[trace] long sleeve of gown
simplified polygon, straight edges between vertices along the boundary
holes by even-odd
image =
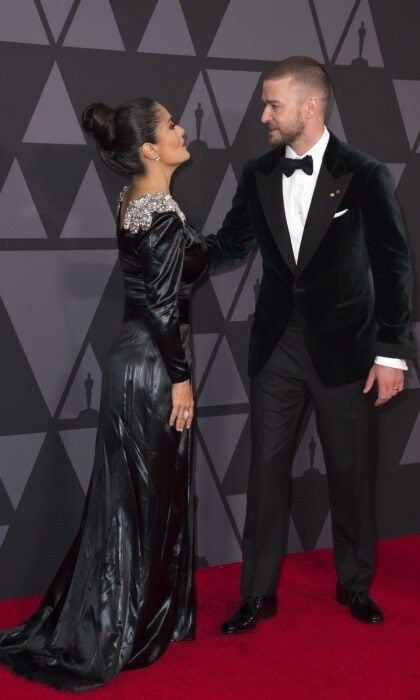
[[[151,334],[159,350],[169,375],[172,382],[180,382],[190,378],[190,372],[182,343],[179,318],[178,299],[180,290],[183,266],[185,241],[182,224],[178,216],[170,213],[160,215],[154,223],[140,249],[140,262],[144,274],[146,301]]]

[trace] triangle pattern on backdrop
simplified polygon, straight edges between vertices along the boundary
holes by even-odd
[[[286,551],[292,553],[303,552],[304,548],[294,523],[293,519],[291,515],[289,515],[288,526],[288,533],[287,546]]]
[[[322,449],[315,422],[315,413],[312,411],[296,452],[293,462],[292,471],[293,477],[297,477],[304,476],[306,472],[311,469],[311,456],[313,459],[313,469],[322,474],[326,474],[325,462]]]
[[[115,220],[105,194],[93,161],[89,165],[66,222],[61,235],[62,238],[94,238],[115,237]],[[95,202],[95,207],[92,206],[92,202]]]
[[[372,16],[370,10],[368,0],[362,0],[357,10],[344,41],[339,52],[335,63],[338,65],[345,65],[377,67],[384,67],[383,60]],[[359,32],[363,34],[362,41],[359,37]],[[342,31],[345,25],[343,23]]]
[[[217,194],[215,198],[202,231],[204,236],[216,233],[222,224],[226,213],[230,210],[233,197],[234,197],[237,187],[237,181],[231,164],[229,164]]]
[[[14,519],[15,514],[15,510],[0,477],[0,525],[9,525]]]
[[[205,406],[212,406],[248,403],[248,398],[234,359],[226,338],[225,336],[221,343],[203,388],[198,398],[198,405],[202,407]]]
[[[89,342],[79,366],[72,385],[68,394],[60,415],[60,419],[77,419],[85,413],[94,411],[99,412],[100,405],[102,372],[92,348]],[[88,405],[87,387],[86,382],[91,383],[91,395],[90,408]]]
[[[234,142],[236,136],[261,75],[261,72],[249,71],[223,70],[207,70],[208,74],[230,144]]]
[[[420,365],[420,321],[415,321],[411,323],[411,328],[417,350],[417,360]],[[419,369],[420,371],[420,366]]]
[[[57,41],[63,28],[66,19],[73,4],[74,0],[40,0],[45,14],[55,41]]]
[[[199,441],[197,441],[196,450],[196,481],[197,513],[197,552],[199,557],[205,557],[209,565],[214,565],[234,561],[238,561],[241,557],[241,550],[222,500],[216,486]],[[220,541],[224,541],[224,547],[222,552],[219,545]]]
[[[334,98],[333,102],[333,106],[328,118],[327,125],[330,130],[334,133],[337,138],[344,142],[347,142],[347,140],[341,118],[339,112],[336,100]]]
[[[316,544],[315,549],[323,549],[333,547],[332,534],[331,512],[329,512],[327,516],[319,536],[318,540]]]
[[[411,360],[407,362],[408,367],[408,371],[405,372],[406,380],[406,388],[409,390],[420,389],[420,377],[417,370],[416,365]]]
[[[108,0],[81,0],[63,44],[65,46],[81,48],[124,51],[125,49],[113,12]]]
[[[231,0],[213,42],[208,55],[214,57],[276,61],[290,55],[309,55],[322,62],[323,58],[318,37],[307,0],[277,0],[277,2],[265,2],[262,8],[259,2],[244,3],[243,0]]]
[[[413,148],[419,134],[419,113],[418,106],[420,102],[420,80],[393,80],[395,90],[398,100],[399,106],[403,120],[410,148]],[[416,152],[420,154],[420,143]]]
[[[249,413],[237,414],[218,416],[202,417],[198,419],[198,425],[203,438],[209,453],[213,466],[217,472],[220,482],[223,481]]]
[[[414,339],[415,345],[417,349],[417,358],[407,362],[409,369],[406,375],[406,387],[408,390],[420,388],[420,322],[412,322],[411,327],[412,332]]]
[[[259,286],[262,276],[262,260],[260,252],[257,251],[247,277],[240,294],[231,318],[232,321],[239,321],[246,322],[251,314],[255,313],[256,297],[259,292]]]
[[[420,410],[417,417],[415,422],[408,441],[405,448],[402,458],[399,465],[414,464],[420,463],[419,447],[420,441]]]
[[[35,595],[46,589],[70,545],[80,523],[80,517],[85,499],[82,489],[57,432],[51,429],[46,435],[10,525],[6,538],[0,551],[0,567],[3,572],[9,563],[8,577],[3,576],[0,580],[0,595],[4,598],[15,597],[17,590],[22,591],[22,595]],[[24,551],[26,556],[19,556]]]
[[[197,54],[202,57],[207,56],[208,50],[220,24],[230,0],[214,0],[205,3],[188,0],[181,0],[182,7],[190,34]]]
[[[9,527],[9,525],[1,525],[0,528],[0,548],[1,548]]]
[[[47,143],[56,144],[87,145],[57,64],[55,63],[52,69],[23,139],[27,143]]]
[[[223,493],[227,495],[235,495],[247,492],[251,453],[250,417],[249,416],[240,435],[239,439],[222,484],[223,488]]]
[[[3,251],[0,258],[0,293],[26,355],[51,413],[54,412],[104,290],[116,260],[116,251],[79,251]]]
[[[210,276],[210,278],[221,309],[224,316],[226,318],[228,314],[239,285],[244,274],[244,267],[243,265],[234,270]]]
[[[46,233],[40,218],[38,212],[18,162],[15,158],[0,194],[0,238],[46,238]]]
[[[46,147],[40,145],[34,148],[22,148],[19,162],[48,237],[52,243],[55,248],[90,161],[89,149],[64,145],[56,145],[52,147]],[[34,167],[34,156],[36,160],[36,167]]]
[[[394,190],[397,190],[399,182],[406,166],[406,163],[387,163],[386,165],[390,171],[391,177],[392,182],[394,186]]]
[[[87,428],[83,429],[60,431],[60,435],[75,472],[86,495],[92,472],[95,452],[95,445],[97,432],[96,428]]]
[[[338,2],[331,3],[330,0],[317,0],[315,8],[318,18],[329,59],[331,60],[335,52],[340,39],[352,11],[357,0],[341,0]]]
[[[0,364],[0,435],[20,434],[24,429],[26,433],[37,433],[46,430],[50,422],[50,414],[27,358],[17,336],[12,322],[7,312],[2,299],[0,297],[0,356],[2,360]]]
[[[186,130],[188,136],[188,140],[196,144],[200,143],[204,147],[220,149],[224,148],[225,146],[210,99],[202,74],[200,73],[185,107],[182,115],[179,121]],[[196,115],[195,112],[200,102],[203,113],[201,127],[200,139],[198,139]]]
[[[227,500],[229,504],[231,511],[238,529],[242,536],[244,528],[246,511],[247,498],[246,493],[242,493],[229,496],[227,496]]]
[[[0,41],[47,45],[49,42],[34,2],[31,0],[2,0],[0,4]]]
[[[219,335],[218,333],[197,333],[193,335],[194,374],[194,382],[196,390],[201,382],[201,381],[211,355]]]
[[[0,437],[0,476],[9,497],[15,509],[17,508],[31,473],[39,452],[46,433],[34,433],[24,435],[20,434]]]
[[[158,0],[154,11],[138,48],[138,52],[151,53],[195,56],[195,50],[191,38],[179,0]]]
[[[326,475],[315,472],[314,474],[306,472],[303,476],[291,479],[291,490],[290,509],[297,532],[305,550],[306,551],[314,549],[317,543],[328,513],[330,509],[328,488]]]

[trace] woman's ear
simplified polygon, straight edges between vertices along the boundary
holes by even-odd
[[[146,159],[154,160],[158,157],[158,153],[155,145],[151,143],[147,142],[141,145],[139,151],[141,157],[148,158]]]

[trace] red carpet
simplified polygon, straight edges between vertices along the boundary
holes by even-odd
[[[347,609],[334,602],[332,595],[335,581],[330,550],[290,555],[286,556],[279,590],[281,611],[274,620],[262,623],[254,632],[229,638],[218,635],[219,623],[237,602],[240,566],[236,564],[202,570],[197,575],[199,600],[198,637],[195,642],[174,643],[163,657],[154,666],[141,670],[122,673],[116,680],[102,689],[85,693],[83,697],[118,700],[133,698],[187,699],[254,698],[293,700],[307,698],[351,700],[393,699],[420,700],[420,535],[380,543],[377,573],[372,592],[386,615],[385,624],[370,627],[351,618]],[[18,678],[5,668],[0,666],[1,699],[35,700],[78,695],[58,691]],[[0,628],[14,625],[34,610],[40,598],[0,602]]]

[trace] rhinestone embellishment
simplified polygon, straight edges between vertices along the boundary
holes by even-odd
[[[124,216],[123,228],[128,231],[133,235],[140,229],[147,231],[151,226],[153,213],[160,213],[173,212],[177,214],[181,220],[183,225],[185,225],[186,217],[170,194],[164,193],[158,193],[154,194],[145,194],[140,197],[134,199],[127,205]],[[118,213],[125,194],[131,185],[125,185],[122,190],[119,196],[118,201],[117,213]]]

